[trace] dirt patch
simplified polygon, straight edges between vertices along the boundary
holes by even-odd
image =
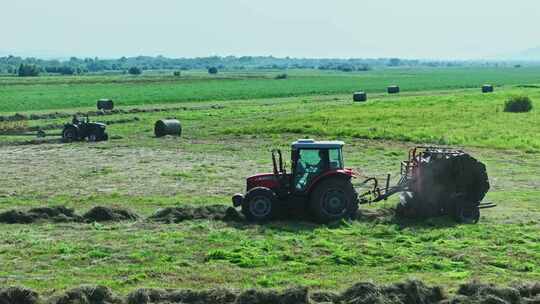
[[[32,304],[39,303],[39,295],[35,292],[31,290],[26,288],[14,287],[8,287],[10,288],[0,289],[0,304]]]
[[[10,210],[0,213],[0,223],[13,224],[26,224],[41,221],[64,222],[73,222],[80,221],[81,217],[75,214],[74,210],[63,206],[56,206],[54,207],[45,207],[33,208],[29,210],[25,211],[19,210]]]
[[[82,217],[86,222],[107,222],[130,221],[134,221],[139,219],[140,217],[135,213],[130,210],[118,207],[114,207],[96,206],[85,213]]]
[[[238,222],[245,221],[243,217],[236,209],[222,205],[209,205],[207,206],[183,206],[160,209],[156,211],[153,215],[148,218],[151,221],[167,223],[178,223],[189,220],[198,220],[203,219]]]

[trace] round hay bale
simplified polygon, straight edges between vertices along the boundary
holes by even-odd
[[[487,84],[486,84],[482,86],[482,93],[489,93],[494,92],[494,88],[493,85]]]
[[[367,95],[366,93],[362,91],[358,91],[353,94],[353,100],[356,102],[363,102],[367,101]]]
[[[101,99],[97,101],[97,109],[100,110],[113,110],[114,106],[114,102],[110,99]]]
[[[388,89],[387,87],[388,94],[396,94],[400,92],[400,87],[397,85],[391,85],[393,86],[388,86]]]
[[[162,137],[167,135],[180,136],[181,136],[182,128],[179,120],[173,119],[167,119],[163,120],[158,120],[155,124],[154,132],[156,137]]]

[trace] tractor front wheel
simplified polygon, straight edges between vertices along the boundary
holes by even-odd
[[[262,222],[266,221],[271,220],[275,213],[276,203],[276,195],[271,189],[263,187],[258,187],[250,190],[246,195],[243,201],[242,206],[242,212],[248,221],[258,222]]]
[[[72,142],[76,140],[77,140],[77,132],[75,128],[73,128],[69,127],[69,128],[64,129],[62,133],[62,138],[63,142],[68,143]]]
[[[353,217],[357,211],[358,205],[356,193],[350,181],[344,178],[330,178],[319,183],[311,195],[309,206],[310,210],[316,221],[323,223],[328,223],[339,220]]]

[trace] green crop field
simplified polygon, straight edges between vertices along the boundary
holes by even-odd
[[[273,79],[283,71],[256,73],[223,73],[215,77],[196,72],[184,73],[182,77],[166,76],[91,76],[69,77],[42,77],[36,79],[0,78],[0,112],[34,111],[94,106],[98,98],[111,98],[122,106],[146,104],[155,104],[219,100],[266,98],[295,96],[340,94],[351,93],[356,90],[365,90],[369,93],[379,93],[384,91],[388,85],[399,84],[404,92],[464,88],[476,88],[485,83],[497,85],[514,85],[540,83],[540,68],[535,67],[527,68],[459,68],[437,69],[397,69],[377,70],[365,72],[348,73],[309,71],[290,71],[288,79],[282,80]]]
[[[391,283],[413,278],[454,290],[462,283],[477,280],[500,284],[516,281],[540,281],[540,86],[540,68],[381,70],[358,73],[336,73],[312,71],[290,71],[288,80],[273,79],[278,72],[224,73],[214,78],[196,72],[183,74],[180,79],[161,75],[133,76],[44,77],[32,79],[0,78],[0,111],[3,115],[94,110],[97,98],[112,97],[125,112],[92,118],[112,122],[107,128],[111,138],[108,142],[61,144],[57,138],[0,137],[0,213],[10,210],[64,205],[81,214],[97,205],[126,208],[140,215],[140,220],[91,223],[40,221],[34,223],[0,224],[0,285],[24,285],[46,294],[84,284],[102,284],[122,293],[141,287],[185,288],[283,288],[300,285],[321,289],[342,290],[359,281]],[[486,199],[499,207],[483,211],[478,225],[459,225],[445,217],[417,222],[395,219],[387,211],[398,203],[397,196],[377,205],[361,206],[364,218],[325,226],[303,221],[279,221],[261,225],[205,219],[168,224],[145,220],[160,208],[182,206],[230,205],[231,194],[244,191],[246,176],[271,170],[270,151],[275,146],[287,151],[292,140],[308,137],[345,140],[345,164],[369,176],[382,177],[391,172],[395,183],[400,162],[406,158],[408,149],[420,144],[450,145],[465,149],[487,165],[491,187]],[[182,121],[183,137],[154,138],[153,125],[157,119],[174,117]],[[530,96],[535,107],[528,113],[505,113],[502,108],[506,99],[515,94]],[[63,124],[68,118],[49,118],[24,122],[31,127]],[[363,88],[370,94],[368,103],[352,103],[352,92]],[[389,96],[383,92],[388,84],[400,84],[403,94]],[[481,94],[479,86],[485,82],[497,85],[493,94]],[[134,109],[161,108],[160,112],[128,111]]]

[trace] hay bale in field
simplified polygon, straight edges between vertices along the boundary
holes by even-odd
[[[367,96],[366,92],[362,91],[358,91],[353,94],[353,101],[358,102],[363,102],[367,101]]]
[[[97,101],[97,109],[100,110],[113,110],[114,108],[114,102],[110,99],[101,99]]]
[[[494,92],[494,88],[493,85],[487,84],[486,84],[482,86],[482,93],[489,93]]]
[[[182,130],[181,124],[179,120],[173,119],[165,119],[163,120],[159,120],[155,123],[154,132],[156,137],[162,137],[167,135],[180,136],[181,136]]]
[[[388,86],[387,89],[388,94],[396,94],[400,92],[400,87],[397,85],[390,85],[392,86]]]

